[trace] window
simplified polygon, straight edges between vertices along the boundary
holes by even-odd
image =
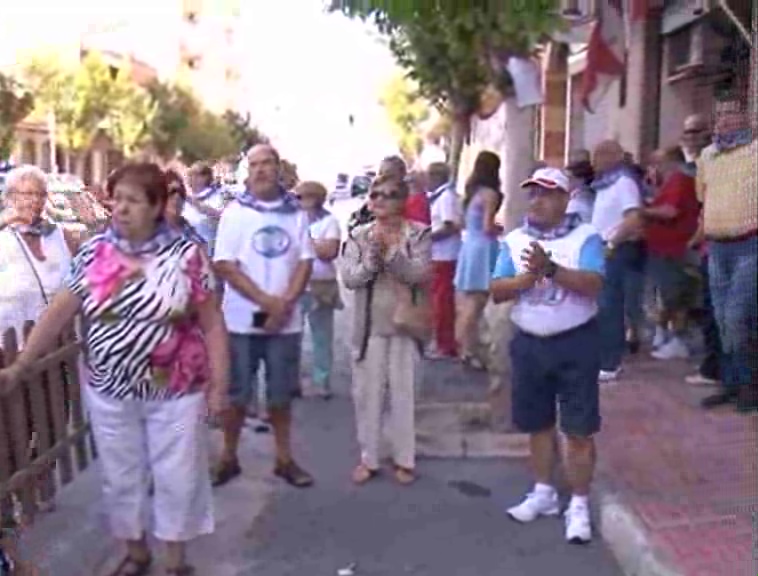
[[[186,64],[189,69],[193,70],[197,70],[200,66],[200,59],[196,57],[192,57],[187,59]]]
[[[669,35],[667,39],[668,43],[668,64],[669,74],[676,73],[677,70],[691,64],[692,38],[692,27],[687,27]]]

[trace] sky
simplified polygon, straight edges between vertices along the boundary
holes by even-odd
[[[363,163],[376,160],[395,151],[385,115],[378,103],[379,92],[396,70],[390,54],[365,25],[336,14],[324,14],[321,0],[281,0],[274,2],[248,0],[243,3],[241,44],[245,59],[243,75],[247,83],[252,112],[264,130],[269,130],[285,156],[291,156],[303,173],[327,171],[332,172],[358,170]],[[350,128],[349,117],[352,113],[355,125]]]
[[[381,89],[395,71],[391,55],[366,25],[337,14],[325,14],[322,0],[241,0],[239,49],[241,53],[240,71],[246,91],[246,107],[263,130],[270,134],[285,156],[297,163],[302,176],[313,177],[345,171],[357,171],[364,163],[377,161],[383,156],[395,152],[390,130],[378,100]],[[139,19],[140,49],[149,50],[150,42],[161,42],[163,17],[176,10],[177,0],[22,0],[3,7],[0,19],[0,62],[11,60],[19,51],[28,52],[36,48],[43,38],[49,45],[96,20]],[[29,34],[29,28],[17,24],[27,18],[35,33]],[[351,129],[348,119],[352,113],[356,122]]]

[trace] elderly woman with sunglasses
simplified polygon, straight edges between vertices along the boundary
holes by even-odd
[[[391,431],[396,480],[402,484],[414,482],[415,454],[414,408],[415,380],[424,338],[412,324],[419,325],[411,316],[422,317],[426,306],[426,296],[422,287],[428,282],[431,271],[431,236],[429,227],[409,220],[405,217],[405,207],[409,192],[407,182],[389,176],[380,176],[372,183],[368,206],[374,217],[371,222],[352,229],[344,246],[340,269],[344,285],[355,293],[353,328],[354,362],[352,376],[358,438],[362,460],[353,473],[354,483],[363,484],[378,474],[381,420],[385,388],[389,387],[391,402]]]
[[[197,244],[189,241],[165,222],[164,211],[168,198],[168,180],[157,164],[126,164],[113,177],[113,225],[103,234],[84,244],[74,259],[65,283],[31,334],[26,346],[14,364],[0,372],[0,383],[18,381],[34,361],[48,351],[56,338],[78,313],[86,318],[85,346],[89,376],[84,389],[102,469],[107,510],[115,537],[126,542],[128,553],[117,574],[135,576],[149,574],[152,558],[144,535],[143,512],[148,503],[146,478],[151,473],[155,488],[152,504],[155,537],[166,544],[167,575],[184,576],[194,573],[185,560],[185,543],[214,530],[213,505],[208,470],[206,411],[209,403],[213,413],[223,409],[228,387],[228,337],[213,289],[213,278],[208,258]]]

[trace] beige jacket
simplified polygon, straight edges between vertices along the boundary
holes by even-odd
[[[407,222],[405,230],[405,240],[383,258],[368,239],[375,223],[371,222],[354,228],[343,246],[338,265],[342,280],[346,288],[355,292],[353,311],[353,346],[359,360],[363,358],[370,336],[392,336],[398,334],[392,321],[398,300],[413,292],[422,304],[426,298],[426,286],[430,280],[431,268],[431,231],[428,226],[413,222]]]

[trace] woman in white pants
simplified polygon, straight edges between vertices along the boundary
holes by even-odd
[[[102,467],[106,505],[115,537],[126,542],[128,553],[117,573],[122,576],[148,575],[153,560],[145,539],[144,510],[147,505],[147,476],[152,475],[155,487],[152,509],[154,536],[167,544],[166,574],[184,576],[194,573],[185,560],[185,543],[214,529],[207,449],[207,398],[213,411],[221,411],[228,386],[228,351],[226,327],[216,302],[209,262],[202,249],[169,226],[163,218],[168,195],[168,180],[155,164],[126,164],[113,177],[113,224],[107,231],[84,244],[75,257],[64,286],[39,321],[15,363],[0,373],[0,382],[17,380],[46,351],[80,311],[86,319],[86,346],[88,377],[84,391]]]
[[[340,270],[345,287],[355,292],[353,332],[354,362],[352,376],[358,437],[362,460],[353,473],[354,483],[363,484],[378,474],[381,419],[385,390],[389,387],[391,406],[390,432],[392,440],[396,480],[402,484],[411,484],[415,478],[415,433],[414,426],[415,382],[422,343],[407,325],[415,323],[409,316],[423,316],[426,305],[425,289],[430,277],[431,235],[428,227],[408,220],[403,216],[409,188],[403,180],[379,177],[372,185],[368,205],[375,219],[371,222],[354,228],[346,241],[340,263]]]

